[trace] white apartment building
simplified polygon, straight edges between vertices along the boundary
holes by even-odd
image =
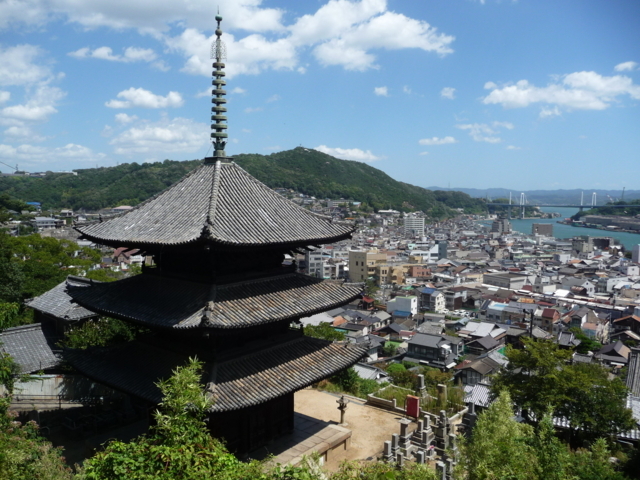
[[[407,296],[405,297],[395,297],[394,299],[387,302],[387,312],[392,313],[396,311],[410,312],[412,315],[416,315],[418,311],[418,300],[417,296]]]
[[[404,233],[405,237],[423,237],[425,233],[425,221],[424,217],[408,216],[404,218]]]

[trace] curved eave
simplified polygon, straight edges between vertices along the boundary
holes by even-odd
[[[310,245],[329,244],[337,242],[351,238],[356,229],[355,225],[340,223],[349,229],[344,232],[330,237],[295,239],[280,242],[266,241],[257,243],[243,242],[238,242],[219,237],[212,233],[203,234],[193,237],[177,241],[170,241],[156,242],[132,238],[108,238],[96,236],[82,231],[81,227],[74,227],[82,236],[81,238],[89,240],[97,244],[109,246],[116,248],[125,246],[131,248],[137,248],[143,250],[151,251],[167,247],[178,247],[201,243],[225,248],[274,248],[293,249]],[[334,225],[338,224],[334,221]]]
[[[207,391],[215,402],[209,410],[213,413],[229,412],[258,405],[279,397],[296,392],[352,366],[366,356],[366,349],[349,343],[343,344],[333,343],[304,336],[300,341],[287,344],[275,348],[272,352],[266,351],[254,356],[249,356],[246,360],[225,362],[218,367],[239,372],[238,378],[218,384],[214,383],[207,384]],[[274,359],[281,362],[276,365],[269,365]]]
[[[311,315],[343,305],[358,297],[362,291],[360,286],[328,282],[297,274],[290,273],[226,285],[215,285],[143,274],[114,282],[81,286],[67,285],[69,295],[78,304],[91,311],[148,327],[155,328],[187,330],[200,329],[208,331],[223,330],[227,331],[238,330],[290,320]]]
[[[213,414],[237,410],[261,404],[307,387],[336,373],[352,366],[367,355],[365,348],[350,344],[339,344],[303,336],[291,341],[287,341],[273,345],[265,345],[258,351],[248,354],[243,350],[236,351],[234,357],[214,363],[205,362],[203,379],[210,379],[204,386],[207,393],[216,403],[209,409]],[[171,376],[176,367],[186,364],[191,352],[179,353],[135,341],[127,344],[109,348],[81,350],[65,350],[64,357],[74,368],[89,378],[118,390],[131,394],[157,404],[163,399],[156,382]]]
[[[215,323],[206,326],[207,330],[233,330],[244,329],[264,325],[271,323],[298,319],[306,316],[310,316],[339,307],[348,303],[357,298],[361,295],[362,291],[360,287],[341,287],[345,289],[345,296],[338,300],[320,305],[314,308],[304,308],[294,313],[279,315],[271,315],[267,318],[250,323],[229,324],[223,323]],[[177,325],[175,329],[188,329],[201,327],[199,326],[183,326]]]

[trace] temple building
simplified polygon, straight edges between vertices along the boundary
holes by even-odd
[[[203,385],[213,401],[209,424],[213,435],[224,438],[232,452],[248,452],[293,429],[293,393],[355,364],[365,355],[364,349],[355,345],[330,342],[305,336],[298,319],[346,304],[361,295],[361,286],[318,279],[295,273],[295,265],[284,264],[285,254],[304,251],[307,247],[351,238],[355,226],[315,214],[289,201],[255,179],[226,156],[226,128],[224,53],[218,14],[217,39],[212,48],[213,65],[212,138],[215,153],[184,178],[152,198],[118,216],[75,227],[85,239],[115,248],[138,249],[148,259],[141,274],[106,284],[76,277],[69,278],[64,293],[85,312],[116,318],[145,327],[150,331],[136,340],[110,347],[65,351],[65,359],[87,377],[155,405],[162,400],[157,383],[194,356],[204,363]]]

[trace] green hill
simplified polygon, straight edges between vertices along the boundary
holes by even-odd
[[[484,201],[460,192],[442,191],[432,191],[395,180],[383,172],[361,162],[341,160],[314,150],[300,147],[270,155],[244,154],[234,156],[235,162],[271,188],[289,188],[317,198],[344,198],[364,202],[375,209],[391,208],[406,211],[421,210],[435,218],[451,217],[457,213],[453,208],[464,208],[467,213],[478,213],[484,210]],[[135,205],[174,183],[199,164],[200,160],[178,162],[166,160],[162,162],[141,164],[134,163],[102,168],[76,170],[77,175],[49,173],[42,178],[26,177],[0,177],[0,191],[24,201],[40,201],[44,208],[65,208],[93,210],[121,205]]]

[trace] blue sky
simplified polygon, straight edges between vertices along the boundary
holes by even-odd
[[[215,10],[219,5],[227,52],[229,155],[244,153],[268,154],[302,145],[342,158],[366,162],[400,180],[420,186],[532,189],[581,188],[637,188],[640,167],[640,2],[628,0],[306,0],[218,0],[1,0],[0,5],[0,161],[31,171],[64,170],[149,161],[198,159],[210,154],[209,130],[211,70],[209,51],[215,27]]]

